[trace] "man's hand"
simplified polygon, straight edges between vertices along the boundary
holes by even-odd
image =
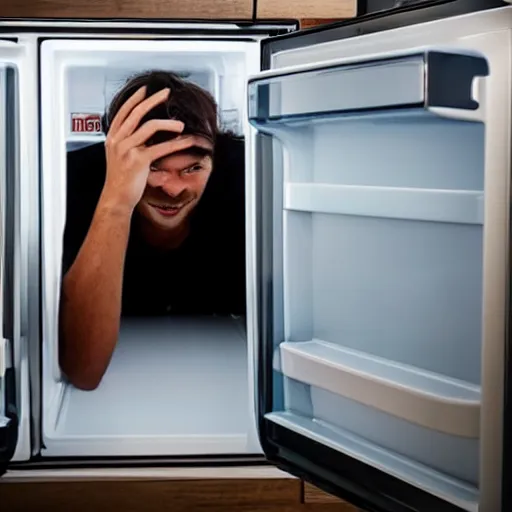
[[[145,99],[146,88],[142,87],[129,98],[114,117],[105,142],[107,167],[106,179],[101,199],[102,205],[114,208],[122,208],[131,214],[136,205],[140,201],[146,185],[151,163],[171,153],[182,150],[191,145],[190,137],[180,136],[168,141],[148,147],[144,143],[158,131],[167,131],[179,134],[183,131],[184,125],[181,121],[165,119],[152,119],[136,129],[143,117],[156,106],[166,100],[170,92],[168,88],[164,89]]]

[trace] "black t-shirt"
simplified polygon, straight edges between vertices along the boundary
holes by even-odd
[[[202,198],[192,214],[190,232],[184,243],[177,249],[163,252],[147,245],[137,233],[137,213],[134,212],[125,262],[122,301],[122,315],[127,316],[142,316],[182,314],[209,315],[245,315],[245,198],[244,143],[242,139],[221,134],[216,143],[213,170]],[[64,237],[63,276],[73,263],[88,232],[105,179],[106,167],[104,144],[97,144],[67,153],[67,213]]]

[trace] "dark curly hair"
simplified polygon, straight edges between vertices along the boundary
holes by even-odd
[[[215,143],[219,131],[217,121],[217,105],[211,94],[195,84],[182,78],[174,73],[165,71],[155,70],[136,75],[129,79],[112,100],[108,109],[102,120],[103,130],[106,134],[115,116],[123,104],[142,86],[147,86],[146,98],[167,87],[171,89],[168,100],[160,104],[147,113],[140,122],[139,126],[151,119],[175,119],[183,122],[185,126],[183,134],[190,134],[199,135]],[[172,132],[160,131],[148,140],[147,145],[158,144],[176,137]]]

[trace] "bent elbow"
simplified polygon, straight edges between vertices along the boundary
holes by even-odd
[[[68,382],[78,389],[85,391],[92,391],[98,388],[101,382],[106,369],[107,368],[101,368],[97,365],[84,364],[84,361],[78,362],[78,358],[71,360],[69,358],[60,356],[60,369],[65,376]]]
[[[61,370],[65,375],[69,383],[78,389],[85,391],[93,391],[98,388],[102,380],[103,373],[99,373],[94,371],[84,371],[74,370],[70,368],[66,370],[66,365],[61,365]]]
[[[85,391],[92,391],[98,388],[109,365],[112,354],[112,350],[105,350],[105,347],[114,347],[116,338],[111,338],[104,336],[100,338],[84,329],[78,329],[73,329],[62,329],[59,341],[59,359],[60,369],[66,377],[69,383],[78,389]],[[70,330],[75,333],[72,339],[69,335]],[[95,343],[91,342],[95,339]]]
[[[98,388],[101,382],[102,378],[95,378],[90,376],[84,375],[85,376],[76,375],[71,377],[67,375],[68,380],[74,387],[83,391],[93,391]]]

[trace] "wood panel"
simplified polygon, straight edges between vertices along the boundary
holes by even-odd
[[[304,481],[303,486],[303,497],[304,503],[309,504],[344,504],[344,511],[349,512],[358,512],[359,509],[352,505],[344,501],[337,497],[325,492],[322,490]]]
[[[235,19],[244,20],[251,19],[253,6],[251,0],[110,0],[0,0],[0,16],[9,17],[38,17],[61,18],[150,18],[173,19]]]
[[[344,19],[356,16],[357,10],[357,0],[289,0],[285,1],[267,0],[257,0],[257,19],[304,19],[308,18],[327,19]]]
[[[110,512],[114,510],[125,512],[192,512],[196,511],[213,512],[237,511],[242,512],[356,512],[352,506],[343,502],[330,502],[302,503],[302,481],[294,479],[213,479],[205,480],[125,481],[18,483],[0,483],[0,501],[2,509],[11,512],[25,512],[43,509],[53,512]]]
[[[305,29],[337,22],[339,21],[343,21],[342,19],[332,18],[321,19],[317,18],[307,18],[305,19],[301,19],[300,22],[300,27],[301,29]]]

